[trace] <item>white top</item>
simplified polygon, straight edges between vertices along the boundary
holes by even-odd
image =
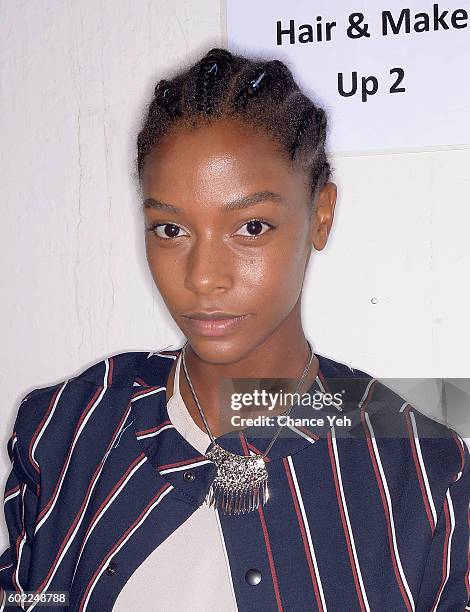
[[[218,514],[215,510],[204,503],[189,518],[152,552],[130,577],[119,594],[113,607],[113,612],[147,612],[151,610],[157,612],[219,612],[235,612],[237,608]],[[179,383],[181,352],[176,365],[173,393],[167,404],[168,413],[171,422],[179,432],[199,453],[204,454],[210,443],[210,437],[198,427],[187,410],[180,392]]]

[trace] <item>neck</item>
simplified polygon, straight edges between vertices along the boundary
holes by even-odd
[[[310,350],[298,316],[298,325],[295,326],[287,321],[279,326],[275,332],[246,355],[230,363],[213,363],[202,360],[189,343],[185,346],[185,363],[196,395],[214,436],[216,437],[234,429],[227,426],[227,418],[221,419],[219,415],[228,413],[227,409],[221,410],[221,406],[227,406],[229,396],[234,390],[231,379],[241,378],[292,379],[289,389],[282,385],[283,390],[295,391],[310,356]],[[204,431],[206,431],[181,363],[179,384],[182,397],[195,423]],[[313,383],[318,373],[319,362],[314,354],[309,370],[298,393],[306,392]],[[171,370],[167,388],[167,400],[172,394],[175,364]],[[284,410],[285,406],[272,410],[271,415]]]

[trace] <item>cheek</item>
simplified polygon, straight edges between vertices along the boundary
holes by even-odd
[[[156,285],[163,297],[168,293],[175,284],[171,282],[176,272],[181,269],[181,266],[177,266],[174,257],[172,257],[169,250],[156,248],[155,239],[151,236],[147,235],[145,241],[147,262],[154,281]]]
[[[239,270],[239,282],[241,286],[249,287],[253,292],[278,297],[285,291],[295,291],[301,287],[303,281],[306,252],[297,241],[291,243],[277,244],[267,249],[261,249],[256,253],[239,260],[238,266]]]

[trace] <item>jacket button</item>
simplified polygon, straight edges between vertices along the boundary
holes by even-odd
[[[195,480],[195,476],[193,472],[191,471],[185,471],[183,475],[183,477],[186,481],[191,482],[192,482]]]
[[[254,586],[260,583],[262,578],[261,571],[255,568],[252,568],[247,571],[245,575],[245,579],[248,584]]]
[[[114,562],[110,562],[106,569],[106,574],[110,576],[114,574],[116,570],[116,565]]]

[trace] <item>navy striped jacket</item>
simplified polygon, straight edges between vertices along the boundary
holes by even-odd
[[[300,610],[457,612],[468,609],[470,463],[469,450],[458,432],[416,410],[384,384],[365,373],[318,354],[320,371],[309,392],[345,392],[343,406],[323,406],[322,416],[350,417],[351,425],[296,426],[286,427],[268,455],[270,500],[258,511],[236,516],[218,515],[234,596],[240,611]],[[142,562],[201,505],[216,472],[215,465],[190,445],[171,424],[166,408],[166,385],[171,367],[181,348],[174,351],[120,353],[110,356],[63,382],[31,391],[21,402],[7,450],[13,466],[4,489],[4,509],[10,544],[0,557],[1,610],[7,606],[5,591],[44,593],[61,590],[69,592],[69,607],[36,605],[39,609],[99,612],[110,611],[122,587]],[[217,440],[225,449],[244,454],[263,452],[269,440],[259,426],[235,435],[222,436]],[[295,405],[292,417],[312,416],[312,406]],[[261,581],[255,585],[245,578],[250,568],[261,572]]]

